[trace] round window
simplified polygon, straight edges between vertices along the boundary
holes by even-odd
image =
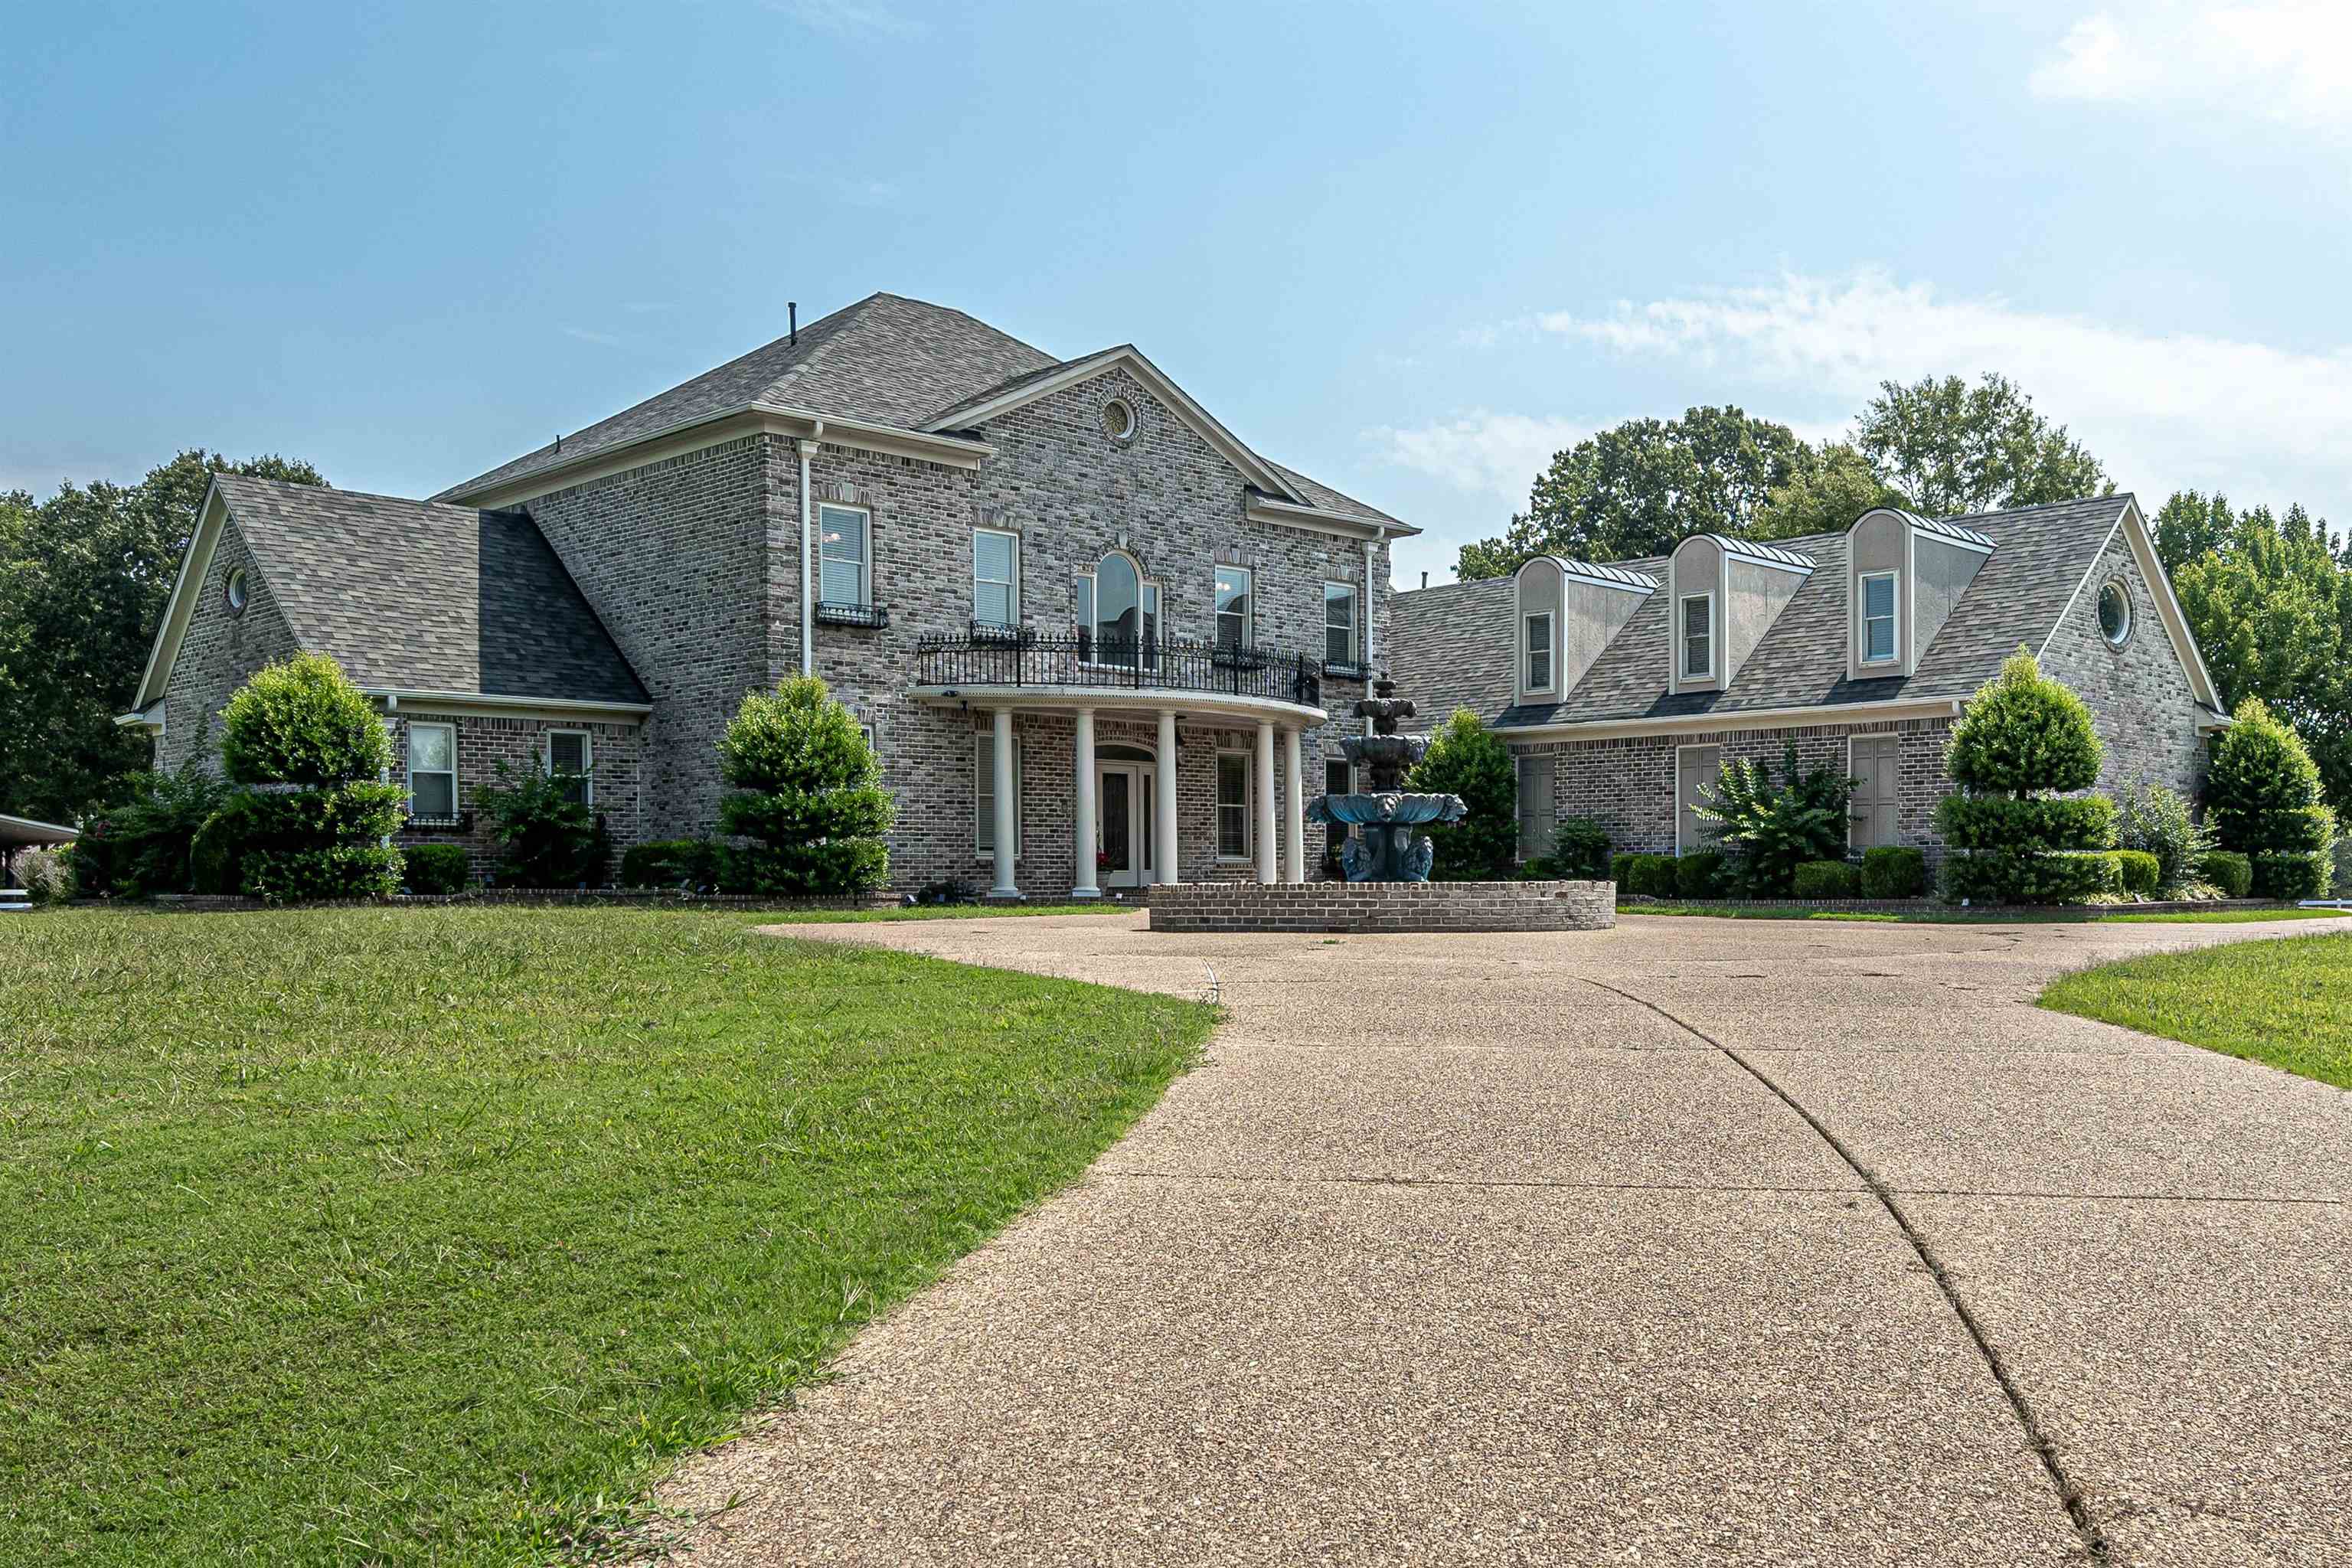
[[[2097,610],[2102,635],[2113,646],[2120,647],[2126,642],[2132,630],[2133,617],[2132,601],[2127,587],[2121,581],[2110,581],[2102,587],[2097,601]]]
[[[233,614],[241,613],[247,605],[248,596],[248,583],[246,570],[240,568],[231,571],[226,580],[225,594],[227,607]]]
[[[1136,427],[1135,415],[1129,405],[1122,400],[1115,399],[1105,405],[1101,415],[1103,428],[1114,440],[1126,441],[1134,435]]]

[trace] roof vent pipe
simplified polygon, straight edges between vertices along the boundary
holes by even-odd
[[[796,346],[797,339],[796,301],[788,301],[789,346]]]

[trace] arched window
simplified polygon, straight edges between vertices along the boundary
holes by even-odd
[[[1080,658],[1086,661],[1130,668],[1158,667],[1160,585],[1142,577],[1136,562],[1123,552],[1114,551],[1102,557],[1091,574],[1081,573],[1077,579]]]

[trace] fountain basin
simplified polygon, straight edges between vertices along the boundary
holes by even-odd
[[[1163,884],[1148,890],[1149,926],[1153,931],[1193,933],[1268,931],[1318,933],[1562,931],[1607,929],[1614,925],[1615,884],[1608,881],[1563,880],[1496,882],[1326,881],[1265,885],[1250,882]]]

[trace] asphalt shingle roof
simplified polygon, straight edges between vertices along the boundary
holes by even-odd
[[[360,686],[591,701],[645,702],[647,692],[536,525],[528,516],[221,474],[215,480],[299,647],[333,657]]]
[[[1946,520],[1957,531],[1990,540],[1995,547],[1909,677],[1846,679],[1848,534],[1826,533],[1776,542],[1780,548],[1812,558],[1818,566],[1781,612],[1726,692],[1667,693],[1669,610],[1664,591],[1652,595],[1562,702],[1509,707],[1495,718],[1497,725],[1549,724],[1853,703],[1898,698],[1971,696],[2021,644],[2039,649],[2132,498],[2116,495]],[[1616,563],[1664,580],[1664,559]]]

